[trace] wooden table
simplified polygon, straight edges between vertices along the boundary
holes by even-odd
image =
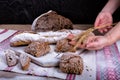
[[[20,25],[16,24],[18,25],[12,24],[2,24],[1,26],[0,24],[0,29],[7,29],[20,30],[31,30],[31,25],[29,24],[24,25],[18,24]],[[75,28],[84,30],[85,29],[90,28],[88,27],[92,27],[94,26],[89,24],[87,25],[82,24],[82,25],[77,24],[73,26]]]

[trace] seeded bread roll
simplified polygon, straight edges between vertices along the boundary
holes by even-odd
[[[29,69],[31,59],[26,55],[28,54],[21,54],[20,57],[20,63],[23,70],[28,70],[28,67]]]
[[[61,58],[59,66],[60,66],[60,70],[63,72],[73,74],[82,74],[83,70],[83,61],[81,57],[79,55],[71,53],[65,53],[67,54],[63,54]]]
[[[65,52],[70,51],[73,47],[73,46],[69,44],[67,39],[66,38],[58,41],[57,42],[55,51],[60,52]]]
[[[15,66],[18,62],[18,61],[15,51],[11,50],[6,50],[5,53],[7,64],[9,67]]]
[[[50,51],[50,46],[47,42],[43,42],[35,41],[37,42],[33,42],[30,44],[25,48],[25,52],[30,54],[36,57],[38,57],[42,56],[46,54]]]
[[[70,19],[64,17],[58,14],[54,11],[51,10],[41,15],[35,19],[32,25],[32,30],[36,32],[40,32],[40,31],[44,32],[45,31],[55,31],[63,29],[73,29],[73,24],[70,20]]]

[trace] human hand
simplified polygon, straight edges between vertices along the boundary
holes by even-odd
[[[70,44],[74,46],[78,43],[77,42],[76,40],[72,40],[78,35],[75,36],[74,34],[69,34],[67,38],[68,39],[70,40],[69,43]],[[78,44],[77,48],[81,48],[85,49],[87,40],[87,37],[83,42]],[[92,33],[91,33],[89,34],[87,35],[89,36],[96,36]]]
[[[109,25],[107,24],[111,25],[113,22],[112,14],[108,12],[100,12],[95,21],[94,26],[96,27],[105,25]],[[99,29],[99,32],[104,33],[102,32],[107,32],[109,28],[110,30],[111,26],[106,26],[105,28]]]
[[[69,41],[69,45],[70,44],[74,46],[76,45],[77,41],[76,40],[72,40],[76,37],[74,34],[69,34],[67,37],[67,39],[71,40]],[[85,44],[81,43],[83,44],[80,44],[76,47],[79,48],[85,48]]]
[[[103,48],[104,47],[109,45],[110,43],[109,39],[107,38],[109,37],[103,36],[92,36],[88,37],[86,44],[86,49],[91,50],[98,50]]]

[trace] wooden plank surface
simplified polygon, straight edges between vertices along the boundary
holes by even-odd
[[[1,26],[0,24],[0,29],[7,29],[20,30],[27,30],[25,31],[31,30],[31,25],[29,24],[24,24],[26,25],[20,24],[2,24]],[[76,24],[72,27],[79,29],[83,29],[82,30],[90,28],[88,27],[93,27],[93,25],[87,24],[89,25],[85,24],[87,25],[81,24],[82,25],[78,24]]]
[[[7,29],[20,30],[27,30],[25,31],[31,30],[31,25],[29,24],[22,25],[20,24],[2,24],[1,26],[0,24],[0,29]]]

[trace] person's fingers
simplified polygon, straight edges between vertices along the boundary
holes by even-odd
[[[69,44],[74,45],[76,44],[76,41],[73,41],[73,40],[69,42]]]
[[[98,31],[101,33],[103,33],[103,30],[99,29]]]
[[[88,48],[85,49],[89,50],[99,50],[101,48],[95,47],[92,47]]]
[[[104,28],[103,31],[106,32],[108,31],[107,28]]]
[[[69,34],[67,37],[67,39],[71,40],[75,37],[74,36],[73,34]]]
[[[113,18],[111,14],[109,14],[109,23],[113,24],[111,23],[113,23]]]
[[[111,26],[107,26],[108,29],[111,29],[113,27]]]
[[[90,47],[85,47],[86,49],[91,50],[98,50],[102,48],[101,46],[88,46]]]
[[[94,26],[97,27],[101,25],[104,19],[104,15],[100,13],[97,17],[95,21],[95,22]]]
[[[100,19],[97,17],[94,24],[95,27],[99,26],[100,22]]]
[[[85,48],[85,44],[78,44],[77,48]],[[70,41],[69,44],[74,45],[72,46],[76,45],[76,41]]]
[[[97,26],[102,26],[102,25],[105,25],[108,24],[109,25],[110,24],[111,26],[112,22],[113,22],[113,18],[112,18],[112,15],[110,13],[105,13],[104,11],[103,13],[100,13],[96,19],[95,24],[94,24],[96,28]],[[111,28],[112,28],[107,26],[105,28],[97,30],[99,31],[100,33],[107,32]],[[105,29],[106,28],[106,29]]]
[[[89,50],[95,50],[95,48],[93,47],[90,47],[85,49]]]
[[[79,43],[78,48],[85,48],[86,45],[84,44],[80,44]]]
[[[96,41],[94,42],[92,42],[86,45],[86,48],[95,47],[99,47],[99,43]]]
[[[89,43],[93,42],[96,37],[97,36],[89,36],[86,41],[85,44],[89,44]]]
[[[107,27],[100,29],[99,30],[100,33],[102,33],[106,32],[111,29],[111,26],[107,26]]]

